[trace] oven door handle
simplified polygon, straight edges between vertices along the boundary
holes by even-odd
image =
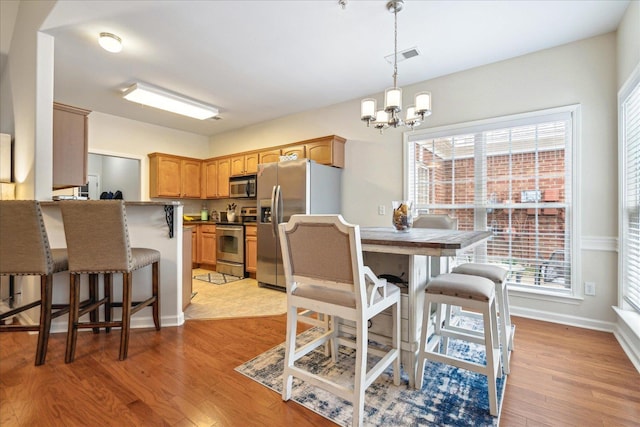
[[[216,225],[216,232],[219,231],[240,231],[242,230],[242,226],[230,226]]]

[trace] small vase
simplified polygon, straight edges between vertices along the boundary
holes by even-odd
[[[393,201],[392,204],[393,211],[392,212],[392,224],[396,231],[408,232],[412,228],[413,222],[412,201]]]
[[[227,212],[227,221],[230,222],[235,222],[235,218],[236,214],[235,212]]]

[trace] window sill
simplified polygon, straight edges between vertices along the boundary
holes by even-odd
[[[581,296],[577,296],[569,294],[558,294],[560,293],[545,290],[529,289],[525,290],[520,288],[514,288],[512,287],[508,289],[510,296],[532,299],[547,301],[558,302],[567,304],[578,305],[585,299]]]
[[[614,333],[618,341],[629,358],[639,372],[640,372],[640,313],[631,310],[627,310],[613,305],[613,309],[617,315],[618,319],[618,324],[617,329]]]

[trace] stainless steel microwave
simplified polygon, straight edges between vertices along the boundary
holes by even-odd
[[[231,198],[256,198],[256,184],[257,180],[255,175],[250,175],[252,176],[231,177],[229,183],[229,193]]]

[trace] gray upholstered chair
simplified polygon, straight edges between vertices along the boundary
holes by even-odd
[[[423,228],[446,229],[457,229],[457,218],[453,218],[446,214],[422,214],[414,219],[413,226],[416,228]]]
[[[487,377],[490,412],[493,416],[498,416],[497,393],[497,379],[502,376],[497,325],[497,315],[495,299],[495,285],[491,280],[477,276],[450,273],[441,275],[430,281],[427,285],[424,304],[425,313],[431,312],[432,304],[439,305],[443,304],[470,308],[481,315],[483,319],[483,330],[471,335],[467,330],[450,325],[446,321],[443,325],[436,322],[433,333],[429,338],[429,317],[424,315],[417,366],[416,388],[421,389],[423,385],[425,364],[426,360],[436,361],[479,373]],[[486,353],[486,361],[484,365],[469,361],[450,353],[448,348],[440,343],[446,337],[484,345]],[[439,346],[441,351],[435,351]]]
[[[478,263],[464,263],[453,268],[452,273],[472,275],[483,277],[492,281],[495,286],[497,305],[500,320],[499,325],[499,336],[501,345],[502,361],[503,370],[505,374],[510,374],[510,359],[511,351],[514,347],[514,340],[515,327],[511,321],[508,292],[506,280],[508,276],[508,270],[497,265]]]
[[[16,276],[40,276],[40,299],[9,310],[0,315],[0,332],[27,331],[38,331],[38,340],[35,361],[35,365],[41,365],[45,363],[50,328],[52,319],[68,312],[68,304],[52,304],[53,274],[68,270],[67,253],[66,249],[51,249],[44,223],[39,202],[32,200],[28,201],[0,201],[0,276],[10,276],[11,281]],[[17,314],[38,306],[40,307],[39,325],[3,324],[6,320]]]
[[[353,426],[361,425],[363,421],[365,391],[387,367],[393,364],[394,383],[398,386],[400,379],[400,291],[396,286],[376,277],[363,263],[359,226],[346,223],[340,215],[293,215],[288,223],[279,224],[279,235],[282,251],[287,293],[287,325],[282,398],[288,401],[291,397],[293,376],[349,401],[353,404]],[[354,384],[346,385],[338,384],[305,369],[296,361],[328,342],[332,342],[331,357],[336,364],[339,344],[355,349],[355,373]],[[310,342],[298,347],[296,343],[298,315],[299,309],[308,309],[331,316],[328,330],[319,329],[317,336]],[[390,349],[373,348],[368,345],[368,320],[390,307],[392,308],[392,337]],[[355,322],[356,326],[355,340],[339,334],[339,319]],[[367,354],[373,354],[381,358],[371,369],[367,369]]]
[[[159,263],[161,256],[159,251],[147,248],[131,248],[126,221],[125,206],[123,200],[101,200],[97,201],[64,201],[60,202],[67,244],[70,278],[70,310],[65,363],[74,361],[78,328],[85,328],[106,328],[108,333],[111,327],[121,327],[119,361],[127,358],[131,316],[146,306],[151,306],[156,331],[160,329]],[[98,275],[104,274],[105,296],[93,305],[82,309],[79,305],[80,276],[88,273],[91,286],[97,286]],[[152,281],[151,297],[139,302],[132,301],[133,271],[151,265]],[[112,277],[113,273],[121,273],[123,277],[123,295],[121,304],[112,301]],[[80,317],[94,309],[96,305],[105,305],[104,320],[92,319],[88,322],[81,322]],[[120,321],[112,320],[112,307],[122,307],[122,316]]]

